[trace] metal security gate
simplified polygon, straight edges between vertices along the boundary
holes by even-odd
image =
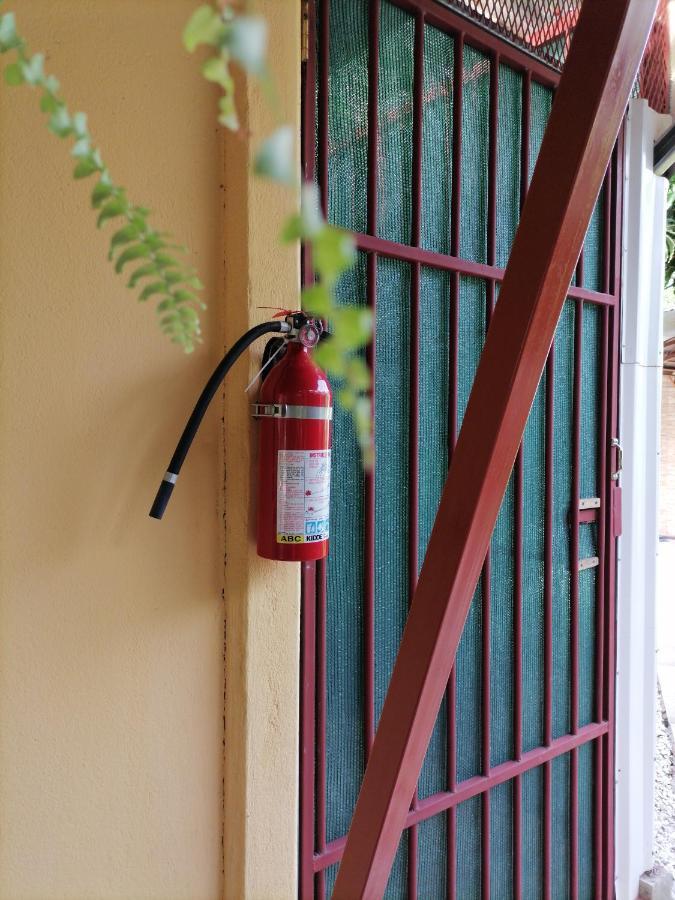
[[[406,617],[452,453],[558,80],[557,72],[433,0],[321,0],[311,5],[304,99],[304,164],[306,177],[317,180],[328,220],[356,233],[359,261],[338,287],[341,300],[372,305],[376,319],[374,347],[368,353],[374,376],[375,470],[364,476],[350,418],[336,407],[329,560],[303,566],[301,825],[300,891],[304,898],[330,895]],[[621,154],[617,148],[606,176],[495,530],[387,890],[387,896],[424,898],[609,897],[612,893],[614,598],[610,439],[615,432],[619,272]]]

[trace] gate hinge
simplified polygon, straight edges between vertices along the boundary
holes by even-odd
[[[301,62],[307,62],[309,55],[309,0],[302,0],[301,5]]]

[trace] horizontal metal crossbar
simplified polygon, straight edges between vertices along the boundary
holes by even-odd
[[[452,272],[456,272],[462,275],[492,280],[500,283],[503,279],[505,270],[497,266],[477,262],[408,245],[357,232],[354,236],[357,248],[362,251],[376,253],[381,256]],[[567,296],[606,306],[616,305],[616,297],[609,293],[598,292],[570,284]]]
[[[599,738],[608,733],[609,726],[607,720],[579,728],[577,733],[563,736],[552,741],[550,745],[536,748],[523,754],[519,760],[511,760],[493,767],[488,775],[476,776],[459,783],[454,791],[440,792],[418,801],[416,807],[408,813],[405,828],[411,827],[491,789],[507,781]],[[346,836],[330,842],[324,851],[314,855],[313,864],[314,872],[318,872],[341,860],[346,842]]]

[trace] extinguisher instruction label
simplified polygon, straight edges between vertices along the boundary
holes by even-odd
[[[331,450],[278,450],[277,496],[277,543],[312,543],[327,540],[329,535],[329,507]]]

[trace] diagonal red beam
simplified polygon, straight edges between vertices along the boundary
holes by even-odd
[[[455,451],[405,629],[346,844],[333,895],[336,900],[382,897],[384,891],[489,541],[579,253],[648,36],[657,0],[585,0],[556,96]]]

